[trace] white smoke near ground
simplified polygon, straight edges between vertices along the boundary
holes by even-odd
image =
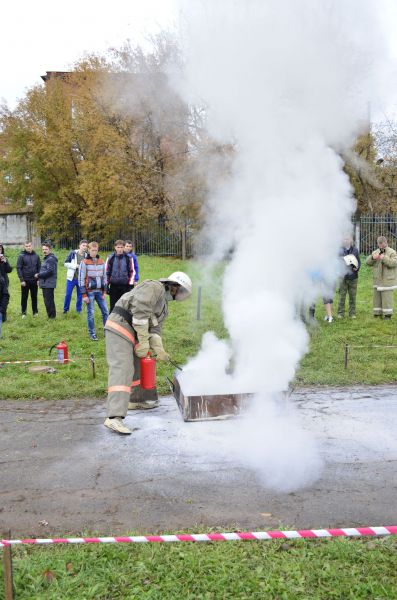
[[[222,189],[217,188],[208,200],[206,231],[215,244],[216,256],[234,249],[223,276],[223,315],[230,337],[230,344],[208,334],[203,339],[202,349],[181,374],[181,382],[188,395],[245,390],[257,394],[251,412],[242,426],[238,447],[241,459],[257,469],[266,486],[282,489],[304,486],[318,476],[321,462],[313,440],[300,427],[296,416],[289,411],[278,413],[275,397],[289,386],[301,358],[308,349],[308,335],[299,317],[299,305],[311,303],[320,293],[332,292],[340,272],[340,263],[337,258],[342,236],[351,229],[350,218],[354,208],[351,186],[343,170],[342,154],[367,127],[368,105],[376,106],[377,100],[385,91],[388,52],[379,16],[383,3],[361,0],[266,0],[225,0],[190,2],[184,4],[183,21],[184,54],[186,62],[182,86],[184,97],[191,103],[206,103],[209,133],[221,143],[235,142],[236,150],[232,176]],[[322,285],[317,284],[319,272]]]

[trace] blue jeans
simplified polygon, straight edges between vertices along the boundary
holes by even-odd
[[[74,279],[72,280],[66,280],[66,290],[64,302],[63,312],[69,311],[73,290],[75,287],[76,289],[77,296],[76,301],[76,311],[80,314],[82,310],[82,294],[78,285],[78,279]]]
[[[96,301],[102,313],[102,317],[103,325],[105,325],[109,314],[107,304],[105,299],[103,299],[101,291],[90,291],[88,293],[89,303],[87,303],[87,316],[88,330],[90,335],[95,334],[94,311],[94,301]]]

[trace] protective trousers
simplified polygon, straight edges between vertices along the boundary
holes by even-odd
[[[340,283],[339,294],[338,315],[344,316],[345,312],[345,304],[347,292],[349,297],[349,317],[356,315],[356,298],[357,292],[358,278],[355,279],[343,279]]]
[[[379,292],[376,288],[374,288],[373,299],[373,315],[393,315],[393,290],[388,290]]]
[[[108,380],[107,417],[125,417],[127,414],[132,382],[134,377],[134,353],[133,344],[123,337],[107,329],[105,330],[106,342],[106,355],[109,369]]]

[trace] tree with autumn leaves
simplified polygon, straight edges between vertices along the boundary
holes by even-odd
[[[1,173],[0,194],[16,203],[24,203],[27,196],[33,198],[37,226],[42,232],[51,231],[55,237],[66,237],[75,222],[80,224],[82,232],[102,240],[110,240],[129,224],[132,228],[158,217],[171,217],[176,227],[187,219],[198,219],[201,205],[207,190],[201,170],[196,166],[215,147],[203,133],[203,119],[198,118],[200,110],[187,106],[170,84],[166,72],[166,66],[171,59],[175,62],[177,48],[169,37],[159,37],[150,53],[128,46],[105,57],[93,56],[82,61],[71,71],[47,76],[45,85],[31,88],[13,111],[2,106],[0,117],[0,167]]]

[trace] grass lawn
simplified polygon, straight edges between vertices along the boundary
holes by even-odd
[[[63,264],[66,255],[66,251],[58,251],[59,263],[58,286],[56,290],[57,320],[51,321],[47,320],[41,293],[39,291],[39,317],[34,320],[28,306],[28,317],[23,321],[20,316],[20,288],[15,268],[11,274],[10,283],[11,300],[8,312],[8,321],[3,327],[3,337],[0,341],[0,360],[39,360],[48,359],[49,347],[63,339],[67,341],[69,349],[69,357],[78,362],[65,366],[55,365],[57,372],[53,374],[32,374],[27,366],[3,366],[0,371],[1,393],[2,398],[37,398],[52,399],[72,397],[105,397],[107,371],[105,362],[104,341],[98,308],[96,308],[97,331],[100,340],[97,344],[88,338],[85,310],[82,315],[77,315],[73,308],[66,317],[62,315],[66,276]],[[323,321],[324,310],[320,299],[316,310],[317,326],[310,329],[311,340],[309,353],[303,358],[294,380],[295,385],[320,385],[377,384],[397,381],[397,348],[386,348],[396,344],[396,320],[386,321],[372,318],[372,303],[371,270],[363,264],[360,274],[357,303],[358,312],[356,320],[335,320],[331,325]],[[203,287],[201,320],[197,320],[197,285],[191,299],[183,303],[170,304],[170,315],[164,329],[164,345],[176,363],[182,363],[190,356],[194,355],[200,345],[202,334],[208,330],[213,330],[219,337],[228,337],[222,322],[219,297],[219,282],[210,289]],[[175,270],[185,270],[194,278],[201,268],[197,263],[169,258],[140,256],[141,279],[162,277]],[[160,364],[158,368],[158,384],[160,395],[169,392],[166,376],[172,376],[172,366]],[[97,367],[97,377],[93,380],[89,359],[90,353],[94,354]],[[344,369],[344,352],[346,343],[349,347],[348,369]],[[17,257],[17,251],[9,251],[10,263],[15,266]]]
[[[62,315],[67,270],[62,266],[67,253],[63,251],[54,251],[58,257],[58,284],[55,294],[57,317],[54,321],[47,319],[41,291],[39,291],[39,316],[33,320],[29,299],[27,319],[22,320],[20,314],[20,287],[16,267],[10,275],[10,303],[7,314],[7,321],[3,326],[3,337],[0,341],[0,361],[29,360],[42,360],[56,357],[55,349],[49,357],[49,348],[61,340],[66,340],[69,348],[69,358],[78,362],[63,366],[53,364],[58,372],[51,374],[34,374],[29,371],[29,365],[5,365],[0,370],[0,393],[2,398],[29,399],[37,398],[48,399],[93,397],[104,398],[107,385],[107,370],[105,358],[105,347],[99,308],[95,308],[97,334],[100,342],[92,342],[88,335],[85,307],[81,316],[74,310],[74,292],[70,313]],[[164,329],[164,345],[176,363],[183,363],[188,356],[193,356],[200,345],[202,334],[210,328],[223,337],[227,335],[223,327],[219,306],[203,292],[202,319],[197,321],[197,288],[192,298],[182,303],[170,303],[170,314]],[[139,256],[141,280],[166,276],[177,270],[187,270],[193,278],[199,266],[191,262],[183,262],[177,259]],[[160,394],[170,393],[166,376],[172,377],[173,369],[170,365],[158,364],[158,385]],[[93,380],[89,357],[92,352],[95,357],[97,377]],[[8,251],[11,265],[15,267],[18,254],[16,251]]]
[[[347,317],[341,320],[336,319],[332,324],[322,321],[325,313],[321,300],[317,303],[316,312],[317,326],[310,329],[311,339],[309,352],[303,359],[296,375],[295,385],[319,385],[379,384],[395,382],[397,378],[397,362],[396,315],[389,321],[374,318],[372,312],[372,268],[365,266],[365,257],[361,257],[363,263],[360,271],[357,298],[357,319],[353,320]],[[344,354],[346,343],[349,347],[348,358],[348,368],[344,369]],[[336,316],[339,294],[337,292],[334,304],[334,318]],[[346,310],[348,305],[346,299]]]
[[[397,541],[396,537],[384,539],[350,539],[294,541],[158,544],[126,544],[93,546],[23,547],[13,550],[16,598],[30,600],[106,600],[146,598],[156,600],[210,600],[235,599],[308,600],[349,599],[388,600],[397,599],[397,584],[396,563]]]

